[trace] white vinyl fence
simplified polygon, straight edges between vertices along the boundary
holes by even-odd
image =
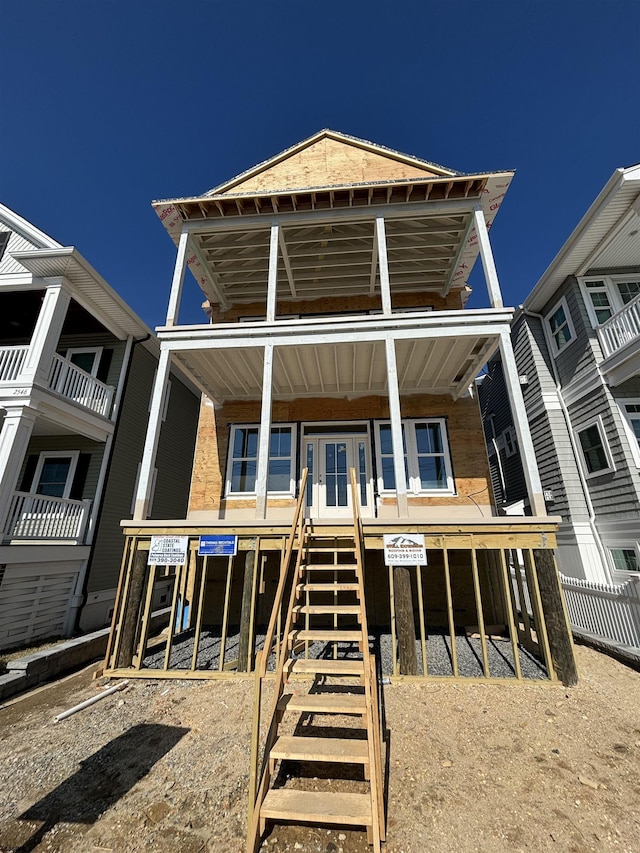
[[[572,627],[622,644],[640,648],[640,578],[632,578],[624,583],[612,585],[577,579],[559,574]]]

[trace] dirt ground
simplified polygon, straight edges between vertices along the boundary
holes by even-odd
[[[385,707],[388,736],[388,853],[531,851],[614,851],[636,853],[640,850],[640,674],[591,649],[577,647],[581,683],[573,689],[534,683],[525,686],[406,682],[385,686]],[[223,682],[131,681],[129,688],[59,723],[53,721],[54,715],[97,692],[89,670],[41,690],[0,710],[0,850],[87,853],[118,851],[157,851],[161,853],[236,853],[243,850],[253,682],[233,678]],[[263,841],[263,851],[320,851],[324,853],[366,853],[366,836],[361,831],[274,826]]]

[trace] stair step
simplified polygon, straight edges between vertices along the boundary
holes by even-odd
[[[330,604],[328,605],[296,605],[292,611],[296,614],[321,615],[359,615],[361,612],[361,606],[358,604]]]
[[[287,668],[290,673],[319,674],[342,676],[356,676],[363,675],[364,671],[364,665],[362,660],[357,659],[353,660],[341,659],[337,660],[329,659],[296,659],[287,662]]]
[[[362,630],[316,629],[307,630],[301,629],[292,631],[290,635],[291,641],[306,641],[313,642],[320,641],[343,642],[363,642]]]
[[[369,795],[361,794],[307,791],[281,788],[269,790],[260,809],[260,815],[263,819],[342,825],[372,826],[371,800]]]
[[[279,736],[270,752],[270,757],[274,759],[317,762],[350,763],[367,765],[369,761],[369,749],[367,740],[325,737],[313,737]]]
[[[298,591],[319,592],[330,592],[353,591],[359,591],[359,584],[354,582],[354,583],[329,582],[327,583],[310,583],[298,585]]]
[[[335,714],[364,714],[366,710],[365,698],[363,694],[349,694],[336,692],[329,693],[285,694],[278,701],[278,709],[282,711],[288,710],[300,713]]]

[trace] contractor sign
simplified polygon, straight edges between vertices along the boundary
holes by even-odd
[[[423,534],[395,533],[388,535],[384,535],[384,559],[387,566],[409,565],[420,566],[427,565],[427,557]]]

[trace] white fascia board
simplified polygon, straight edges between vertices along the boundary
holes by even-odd
[[[58,248],[63,246],[51,237],[15,212],[3,204],[0,204],[0,220],[12,230],[19,233],[28,240],[42,246],[42,248]]]
[[[613,174],[587,211],[523,303],[525,308],[534,311],[541,311],[563,281],[581,265],[591,252],[591,247],[586,244],[580,245],[588,235],[597,236],[598,241],[603,239],[610,227],[605,223],[599,223],[598,220],[620,192],[626,189],[631,183],[640,181],[640,171],[637,166],[627,169],[619,168]],[[630,205],[634,199],[630,196]]]

